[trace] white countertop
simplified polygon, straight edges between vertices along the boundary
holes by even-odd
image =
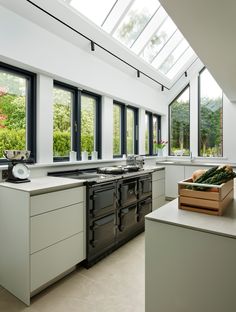
[[[207,215],[203,213],[192,212],[178,209],[178,199],[176,199],[147,215],[146,219],[158,222],[166,223],[179,226],[212,233],[229,237],[236,238],[236,199],[228,206],[223,216],[217,216]]]
[[[85,181],[86,180],[78,180],[66,178],[56,177],[51,177],[46,177],[36,178],[32,178],[30,182],[22,183],[14,183],[4,182],[0,183],[0,186],[22,191],[27,192],[28,192],[33,195],[38,194],[44,192],[56,191],[57,190],[69,188],[78,186],[82,186]]]

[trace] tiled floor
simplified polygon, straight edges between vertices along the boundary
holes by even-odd
[[[95,312],[144,312],[144,234],[141,234],[125,245],[104,259],[88,270],[80,268],[33,298],[31,306],[27,307],[8,292],[0,287],[0,312]]]

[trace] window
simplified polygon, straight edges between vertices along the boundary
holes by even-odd
[[[24,150],[26,149],[31,151],[31,154],[30,158],[34,161],[36,161],[36,150],[35,146],[36,140],[36,114],[35,116],[36,108],[36,100],[35,95],[36,77],[34,74],[2,63],[0,63],[0,154],[1,162],[5,162],[4,155],[4,150],[15,149]]]
[[[152,155],[157,154],[157,148],[154,142],[155,142],[159,143],[161,140],[161,116],[157,115],[153,115],[152,118],[152,134],[153,132],[152,139]]]
[[[157,143],[159,143],[161,140],[161,116],[154,114],[150,112],[146,112],[145,119],[145,154],[148,155],[152,155],[157,154],[156,142]]]
[[[124,153],[123,146],[123,135],[122,137],[123,129],[123,121],[122,117],[124,108],[121,104],[115,103],[113,105],[113,155],[117,157],[122,155]]]
[[[66,85],[55,84],[53,91],[53,153],[54,159],[57,158],[57,159],[62,158],[69,159],[69,154],[72,149],[73,151],[72,142],[72,135],[71,131],[72,119],[72,112],[73,106],[75,102],[75,96],[76,90],[65,86]]]
[[[199,76],[199,156],[210,157],[219,157],[223,156],[223,101],[222,96],[223,96],[221,88],[218,85],[207,69],[204,69]]]
[[[190,102],[189,104],[190,89],[188,85],[182,92],[169,106],[169,143],[170,141],[169,148],[169,155],[174,155],[179,156],[186,155],[190,155]]]
[[[100,109],[100,96],[84,91],[82,92],[76,88],[59,82],[54,83],[53,97],[54,101],[53,136],[53,151],[54,161],[58,161],[69,160],[69,153],[73,150],[77,152],[77,159],[81,159],[81,151],[87,151],[90,157],[92,151],[98,151],[98,158],[101,158],[101,148]]]
[[[122,157],[123,154],[138,154],[138,110],[135,108],[130,106],[126,106],[123,104],[118,102],[114,102],[113,107],[113,157]]]
[[[126,153],[129,154],[137,154],[138,152],[138,114],[137,109],[136,109],[132,107],[127,107],[126,112]]]
[[[82,92],[81,95],[81,151],[87,151],[90,156],[93,151],[97,151],[100,159],[101,154],[100,133],[101,132],[100,127],[100,97],[90,93]]]

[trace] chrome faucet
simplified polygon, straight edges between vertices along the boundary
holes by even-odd
[[[190,162],[193,162],[194,160],[194,158],[192,154],[192,151],[190,151]]]

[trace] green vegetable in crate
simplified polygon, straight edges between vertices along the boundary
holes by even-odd
[[[214,166],[214,167],[208,170],[202,175],[197,179],[194,181],[197,183],[204,183],[203,181],[207,179],[208,178],[212,177],[215,173],[218,168],[219,168],[218,166]]]
[[[197,179],[193,182],[201,184],[206,184],[219,185],[228,181],[235,178],[236,177],[236,173],[234,172],[233,171],[232,167],[227,165],[224,165],[220,167],[216,166],[208,170],[204,173]],[[190,189],[199,190],[203,191],[208,189],[200,186],[196,186],[192,185],[194,186],[189,186],[186,188]]]

